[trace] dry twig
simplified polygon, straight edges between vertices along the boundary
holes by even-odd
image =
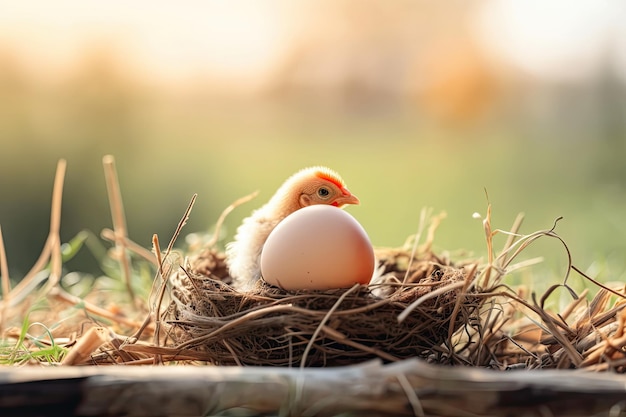
[[[112,218],[117,254],[121,267],[122,275],[128,294],[133,305],[137,305],[137,301],[131,282],[131,276],[130,259],[127,250],[127,232],[126,221],[117,171],[115,165],[115,158],[111,155],[107,155],[103,157],[103,162],[106,185]]]

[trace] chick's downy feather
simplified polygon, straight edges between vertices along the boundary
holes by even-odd
[[[251,216],[245,219],[237,230],[234,241],[228,244],[226,248],[227,262],[234,286],[244,289],[248,288],[261,277],[260,264],[260,258],[263,246],[268,236],[278,223],[290,214],[301,208],[316,204],[325,204],[342,207],[348,204],[358,204],[360,200],[347,189],[342,178],[335,172],[329,168],[316,166],[304,169],[289,177],[265,205],[253,212]]]

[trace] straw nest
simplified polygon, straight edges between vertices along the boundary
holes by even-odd
[[[407,250],[377,250],[379,280],[369,285],[337,290],[288,292],[259,281],[253,290],[242,292],[230,286],[223,253],[209,249],[187,260],[186,265],[170,276],[170,304],[163,317],[177,349],[197,352],[203,360],[220,365],[329,366],[352,364],[375,358],[392,361],[415,357],[429,357],[450,350],[441,347],[451,343],[452,335],[475,315],[480,304],[477,290],[467,290],[476,271],[476,267],[458,265],[429,251],[414,259]]]
[[[491,229],[489,213],[484,222],[488,250],[487,263],[469,259],[454,261],[431,250],[433,233],[438,221],[433,221],[425,243],[420,246],[407,244],[400,249],[377,249],[378,277],[371,285],[323,292],[286,292],[261,282],[251,291],[242,292],[232,287],[222,252],[213,244],[189,251],[181,263],[179,256],[165,256],[156,275],[167,279],[155,282],[149,313],[142,326],[129,324],[132,336],[109,333],[102,327],[91,328],[79,341],[88,348],[73,347],[72,351],[85,351],[71,364],[207,363],[217,365],[326,366],[350,365],[372,359],[392,362],[417,357],[432,363],[498,369],[580,369],[626,373],[626,290],[623,283],[604,284],[586,274],[573,264],[567,244],[551,228],[524,235],[517,233],[523,217],[518,216],[501,250],[496,251],[492,236],[503,231]],[[533,241],[545,238],[561,241],[568,261],[562,281],[541,292],[530,291],[523,285],[513,286],[504,279],[510,272],[537,264],[541,258],[517,259]],[[577,291],[571,286],[569,276],[574,273],[585,279],[585,289]],[[56,298],[67,303],[78,302],[57,289]],[[99,332],[93,343],[88,342],[94,329]]]

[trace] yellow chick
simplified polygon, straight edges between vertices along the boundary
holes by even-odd
[[[250,288],[261,277],[260,260],[262,249],[270,233],[278,223],[290,214],[304,207],[317,204],[325,204],[337,207],[342,207],[348,204],[359,204],[359,199],[349,191],[341,177],[331,169],[319,166],[302,169],[288,178],[265,205],[253,212],[251,216],[243,220],[237,231],[234,241],[226,245],[226,260],[235,288],[245,289]]]

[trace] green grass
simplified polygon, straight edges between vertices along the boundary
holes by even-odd
[[[56,344],[51,328],[47,325],[41,322],[30,322],[30,314],[35,310],[48,308],[40,303],[30,309],[22,321],[18,337],[14,340],[7,339],[0,341],[0,365],[13,366],[23,365],[29,363],[36,363],[59,364],[66,353],[67,349]]]

